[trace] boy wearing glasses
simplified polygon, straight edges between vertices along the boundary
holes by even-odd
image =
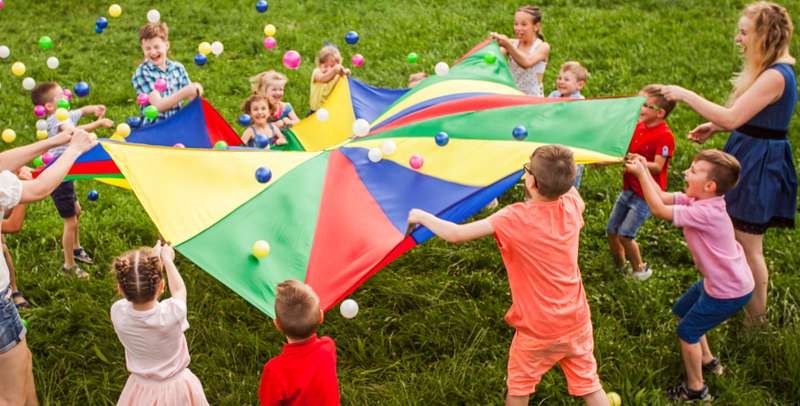
[[[652,275],[652,271],[647,263],[643,262],[639,247],[635,240],[636,235],[640,227],[651,214],[643,194],[641,185],[634,175],[626,172],[623,176],[623,189],[616,201],[606,227],[609,245],[617,270],[627,274],[628,258],[632,270],[630,274],[635,280],[644,281]],[[675,106],[675,102],[667,100],[661,93],[661,85],[647,85],[639,93],[647,98],[641,109],[639,121],[629,146],[628,153],[642,156],[646,159],[648,171],[662,190],[666,191],[669,161],[674,152],[675,143],[673,135],[665,120]]]
[[[506,322],[516,329],[509,352],[506,405],[527,405],[529,398],[545,373],[558,362],[567,379],[570,395],[583,397],[587,404],[608,406],[609,402],[599,380],[596,361],[593,355],[593,334],[589,308],[578,264],[578,252],[580,231],[584,224],[583,217],[584,203],[573,186],[576,170],[572,151],[560,145],[546,145],[536,149],[524,167],[524,183],[528,197],[526,201],[507,206],[485,219],[462,225],[455,224],[418,209],[410,210],[409,224],[420,224],[447,241],[456,243],[494,235],[507,270],[512,300],[511,306],[505,316]]]

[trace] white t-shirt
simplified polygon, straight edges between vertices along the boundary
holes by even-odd
[[[0,219],[5,218],[5,212],[12,209],[19,204],[22,196],[22,183],[14,174],[7,170],[0,172]],[[10,282],[10,277],[8,267],[3,256],[0,260],[0,291],[6,290]]]
[[[125,299],[119,300],[112,305],[110,313],[113,326],[125,349],[127,370],[148,379],[157,380],[167,379],[181,372],[189,365],[190,357],[184,333],[189,327],[186,303],[171,297],[160,302],[152,309],[145,311],[134,310],[132,302]]]

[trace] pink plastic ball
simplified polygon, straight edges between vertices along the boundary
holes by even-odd
[[[410,157],[409,163],[412,168],[416,170],[420,169],[423,165],[424,164],[424,160],[422,156],[418,154],[415,154]]]
[[[286,68],[294,70],[298,68],[301,62],[301,55],[297,51],[291,50],[285,53],[283,57],[283,63]]]
[[[172,146],[175,148],[185,148],[185,145],[181,143],[177,143]]]
[[[136,99],[137,103],[141,106],[145,106],[149,104],[149,97],[147,94],[143,93],[139,93]]]
[[[352,56],[351,60],[352,64],[356,67],[360,67],[363,66],[365,61],[363,56],[360,54],[356,54]]]
[[[46,152],[41,156],[42,158],[42,160],[45,165],[49,165],[55,158],[55,156],[50,152]]]
[[[158,78],[160,79],[157,79],[154,85],[155,90],[159,92],[163,92],[166,91],[167,87],[167,83],[166,82],[163,78]]]
[[[46,110],[44,106],[40,105],[36,105],[33,110],[34,114],[38,117],[44,117],[46,113]]]
[[[71,90],[67,89],[64,89],[63,93],[65,98],[69,101],[71,102],[73,98],[73,94]]]
[[[272,49],[276,47],[277,43],[277,42],[274,37],[265,37],[263,41],[263,46],[267,49]]]
[[[4,1],[2,0],[0,0],[0,9],[3,9],[4,7]]]

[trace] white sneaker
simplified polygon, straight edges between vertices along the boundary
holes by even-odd
[[[644,269],[640,271],[636,272],[632,272],[630,275],[632,278],[638,281],[644,281],[648,279],[652,276],[652,270],[646,262],[643,266]]]

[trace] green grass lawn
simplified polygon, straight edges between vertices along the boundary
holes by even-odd
[[[340,44],[346,63],[355,52],[365,55],[366,66],[353,70],[354,76],[378,87],[402,87],[410,73],[423,69],[431,73],[436,61],[452,62],[492,31],[512,34],[512,14],[518,2],[473,0],[459,2],[419,1],[271,1],[268,13],[257,14],[253,1],[209,0],[159,2],[119,0],[124,12],[100,35],[94,33],[94,19],[106,13],[110,2],[8,0],[0,15],[0,43],[11,47],[11,58],[0,61],[0,128],[15,128],[19,138],[11,147],[34,141],[35,121],[29,95],[10,72],[11,62],[23,61],[36,81],[55,80],[70,86],[80,79],[91,83],[92,91],[80,104],[105,103],[110,117],[118,122],[137,111],[129,77],[142,58],[137,36],[148,9],[157,7],[170,27],[170,58],[184,63],[192,79],[203,84],[208,98],[231,123],[249,90],[247,78],[266,69],[279,69],[289,76],[286,99],[305,112],[308,101],[308,83],[315,53],[326,39]],[[357,318],[345,321],[336,311],[330,311],[320,332],[337,340],[341,391],[344,404],[500,404],[504,398],[507,352],[513,331],[501,320],[511,301],[504,269],[494,241],[490,238],[455,246],[435,240],[417,248],[371,278],[352,296],[362,308]],[[19,274],[20,286],[36,307],[22,314],[30,323],[29,343],[34,355],[34,372],[40,401],[45,404],[114,404],[127,378],[123,349],[115,335],[107,312],[117,297],[109,265],[114,256],[129,248],[154,243],[157,233],[132,193],[89,181],[78,183],[79,197],[96,188],[102,197],[94,203],[83,199],[82,242],[98,259],[88,283],[61,275],[60,239],[62,223],[49,200],[30,206],[24,231],[8,238]],[[553,53],[545,76],[545,92],[553,89],[560,63],[578,59],[591,71],[585,96],[631,95],[648,82],[681,84],[717,101],[725,100],[731,75],[741,65],[732,40],[743,1],[620,1],[553,1],[540,2],[545,14],[543,29]],[[625,404],[666,404],[662,390],[682,380],[683,370],[670,306],[698,277],[680,231],[662,221],[649,220],[639,235],[643,254],[656,270],[653,278],[641,285],[615,274],[606,248],[604,226],[621,184],[621,167],[588,168],[581,191],[587,205],[579,259],[592,311],[599,371],[606,390],[619,392]],[[769,327],[755,331],[743,328],[740,316],[711,332],[710,343],[728,370],[725,376],[708,380],[718,404],[797,404],[800,400],[800,263],[800,230],[778,230],[767,233],[765,252],[771,273]],[[179,259],[178,264],[188,285],[191,368],[202,381],[211,404],[257,404],[257,388],[263,363],[280,352],[283,340],[266,317],[191,263]],[[685,133],[702,121],[689,108],[680,105],[668,120],[677,138],[677,150],[670,169],[671,188],[682,187],[681,173],[699,147],[686,141]],[[567,394],[565,380],[557,368],[545,376],[531,402],[537,404],[580,404]],[[222,40],[226,51],[201,68],[191,63],[199,42]],[[279,60],[287,49],[297,49],[304,58],[299,71],[286,71]],[[278,48],[268,52],[261,45],[264,24],[276,25]],[[343,34],[353,29],[362,37],[355,47],[344,45]],[[56,46],[47,52],[37,48],[37,38],[50,35]],[[514,188],[500,199],[505,204],[521,199],[522,191]],[[53,72],[44,65],[50,55],[59,57],[62,66]],[[800,0],[783,2],[796,19],[800,14]],[[418,66],[407,65],[404,55],[413,51],[421,55]],[[799,120],[794,120],[789,134],[797,147]],[[709,146],[721,148],[727,136],[718,136]]]

